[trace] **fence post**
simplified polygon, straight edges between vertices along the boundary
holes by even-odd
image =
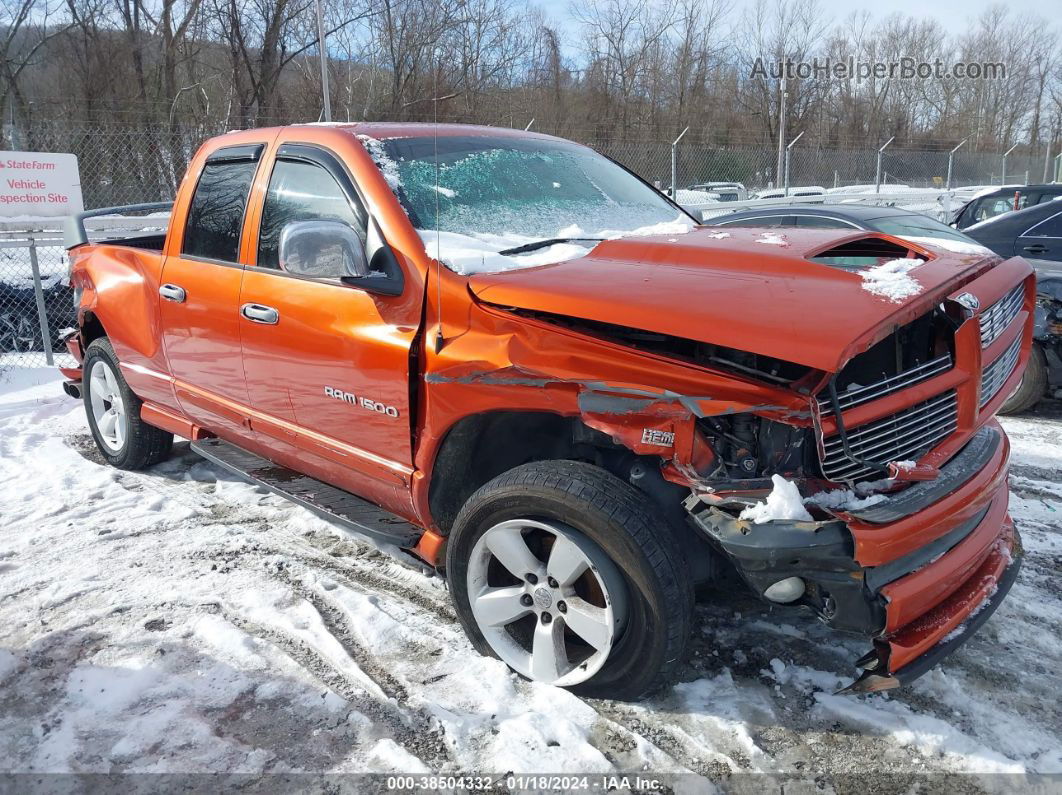
[[[953,155],[966,143],[968,139],[964,139],[949,152],[947,168],[946,189],[950,191],[951,187],[953,168]]]
[[[1001,180],[1000,184],[1001,186],[1006,184],[1006,163],[1008,155],[1019,145],[1015,144],[1002,155],[1001,164],[1002,167],[1001,172]]]
[[[879,149],[877,153],[876,164],[875,187],[875,193],[880,193],[880,189],[883,152],[891,143],[894,139],[894,135],[881,147]]]
[[[47,365],[54,366],[52,344],[40,272],[35,241],[31,236],[29,250],[37,312]]]
[[[784,196],[788,197],[789,193],[790,177],[790,154],[792,146],[801,138],[805,131],[801,131],[785,148],[784,163]]]
[[[688,130],[688,125],[673,142],[671,148],[671,197],[674,202],[677,196],[677,145]]]

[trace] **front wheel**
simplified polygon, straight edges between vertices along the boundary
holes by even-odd
[[[83,363],[83,400],[90,429],[99,451],[109,464],[121,469],[137,470],[158,463],[168,455],[172,446],[173,435],[146,423],[140,418],[141,401],[132,391],[122,375],[112,346],[107,338],[100,338],[89,344]]]
[[[475,648],[485,655],[497,657],[525,678],[569,688],[582,695],[635,700],[675,677],[683,661],[691,627],[693,595],[689,572],[668,524],[654,519],[644,495],[608,472],[587,464],[568,461],[548,461],[525,464],[501,475],[478,490],[460,511],[447,544],[447,573],[457,612]]]

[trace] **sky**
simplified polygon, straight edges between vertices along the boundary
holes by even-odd
[[[969,21],[978,17],[985,9],[994,4],[991,0],[933,0],[928,3],[924,0],[877,0],[865,6],[851,0],[819,0],[821,8],[839,23],[852,11],[867,7],[876,19],[896,12],[934,18],[946,27],[966,28]],[[1006,4],[1013,15],[1034,14],[1051,16],[1051,6],[1058,0],[1008,0]],[[533,0],[552,18],[561,24],[571,19],[569,8],[571,0]],[[749,4],[749,0],[733,0],[735,17],[743,7]],[[567,43],[570,51],[572,42]]]

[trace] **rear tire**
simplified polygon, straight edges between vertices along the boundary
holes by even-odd
[[[1018,386],[998,410],[998,415],[1010,415],[1022,413],[1037,404],[1046,394],[1048,379],[1047,364],[1045,355],[1039,344],[1033,342],[1027,368]]]
[[[89,426],[98,450],[108,463],[120,469],[137,470],[156,464],[168,456],[172,447],[174,435],[146,423],[139,417],[142,401],[132,392],[120,370],[117,357],[108,339],[102,336],[88,346],[82,367],[83,376],[82,395]]]
[[[502,659],[523,677],[554,682],[583,696],[635,700],[669,683],[678,673],[684,660],[692,624],[693,590],[688,569],[668,523],[654,519],[647,497],[612,474],[586,463],[557,460],[524,464],[498,476],[472,495],[456,517],[447,546],[447,573],[458,617],[477,651]],[[539,630],[561,624],[562,663],[551,670],[569,673],[555,678],[534,675],[543,669],[533,665]],[[516,577],[483,542],[485,535],[511,531],[515,525],[518,555],[523,557],[521,568],[536,569],[532,578]],[[514,589],[519,618],[491,626],[484,621],[483,594],[501,593],[503,589]],[[554,550],[564,550],[582,566],[576,586],[589,589],[577,595],[555,579]],[[612,619],[611,631],[600,632],[600,625],[578,627],[576,619],[591,614]],[[476,579],[490,565],[494,580]],[[565,598],[583,607],[562,609]],[[521,645],[527,664],[520,666]],[[595,634],[594,644],[582,640]]]

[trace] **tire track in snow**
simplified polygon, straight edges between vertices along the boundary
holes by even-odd
[[[220,605],[202,607],[209,612],[216,612],[234,627],[278,649],[313,677],[343,698],[354,709],[374,722],[387,727],[395,741],[411,754],[433,769],[442,769],[450,760],[450,754],[442,732],[432,717],[420,711],[406,712],[395,701],[374,699],[362,683],[341,671],[312,645],[303,639],[244,617]]]

